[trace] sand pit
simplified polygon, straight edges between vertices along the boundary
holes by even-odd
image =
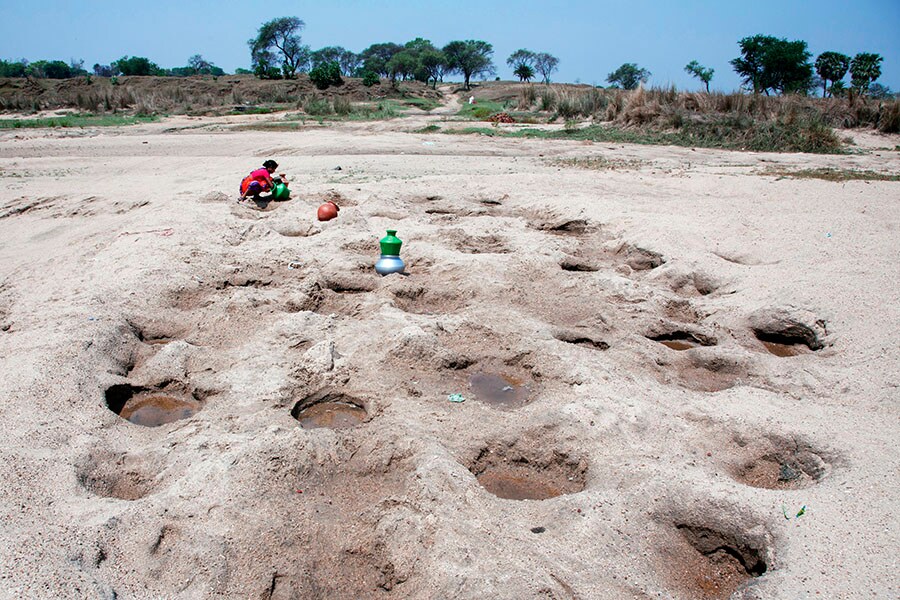
[[[0,133],[0,415],[0,549],[0,596],[14,598],[601,598],[897,598],[900,354],[899,183],[886,181],[833,183],[764,174],[816,167],[900,172],[899,138],[868,136],[856,153],[839,156],[788,155],[411,133],[448,117],[441,112],[387,122],[334,124],[281,133],[233,129],[257,117],[176,119],[124,129],[38,130]],[[268,157],[291,179],[292,199],[254,207],[235,203],[239,178]],[[408,274],[377,276],[378,242],[388,228],[398,230]],[[559,158],[603,158],[630,166],[596,170],[560,166]],[[342,207],[337,220],[316,222],[316,207],[329,198]]]

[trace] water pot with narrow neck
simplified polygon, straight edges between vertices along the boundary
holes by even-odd
[[[399,255],[402,242],[396,235],[396,230],[387,230],[387,235],[380,240],[381,252],[381,256],[375,266],[376,272],[382,275],[387,275],[393,273],[402,273],[405,268],[405,264]]]

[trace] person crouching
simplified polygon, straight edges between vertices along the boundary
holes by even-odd
[[[255,200],[259,200],[259,196],[263,193],[272,191],[275,185],[275,182],[272,177],[279,165],[273,160],[267,160],[263,163],[262,168],[253,171],[241,181],[240,188],[240,200],[243,200],[249,196]],[[279,177],[284,179],[284,174]]]

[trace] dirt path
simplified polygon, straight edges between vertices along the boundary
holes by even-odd
[[[609,598],[642,597],[715,598],[891,597],[899,585],[890,549],[897,546],[897,325],[899,318],[896,182],[827,182],[765,173],[811,167],[899,170],[896,152],[816,157],[410,133],[419,121],[398,119],[376,131],[371,124],[326,125],[290,132],[233,131],[209,121],[178,121],[119,131],[33,132],[0,136],[0,348],[2,425],[0,590],[11,597],[338,598]],[[232,201],[240,176],[270,156],[288,173],[295,197],[255,212]],[[398,230],[408,275],[377,276],[378,240],[388,228]],[[343,207],[337,220],[319,224],[314,209],[327,198]]]

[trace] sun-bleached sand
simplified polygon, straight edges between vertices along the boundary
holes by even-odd
[[[0,132],[0,429],[0,596],[10,598],[722,598],[897,598],[899,382],[900,378],[900,182],[799,179],[784,174],[817,167],[900,173],[900,137],[859,133],[853,154],[821,156],[413,133],[428,123],[447,128],[448,110],[378,123],[313,124],[292,133],[236,129],[268,117],[178,118],[123,129],[25,130]],[[256,208],[235,203],[239,179],[270,157],[291,180],[292,200]],[[157,428],[129,422],[112,409],[158,396],[189,410]],[[374,272],[379,237],[396,228],[408,274],[381,277]],[[327,402],[335,402],[345,428],[304,428],[294,416]],[[330,198],[342,208],[337,220],[316,222],[316,207]]]

